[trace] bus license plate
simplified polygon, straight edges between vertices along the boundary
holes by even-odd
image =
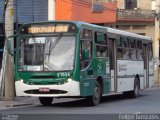
[[[50,89],[48,88],[39,88],[39,92],[50,92]]]

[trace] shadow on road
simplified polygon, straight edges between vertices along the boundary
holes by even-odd
[[[74,99],[70,101],[64,102],[54,103],[51,105],[46,107],[90,107],[88,104],[86,99],[81,98],[79,99]],[[104,104],[108,103],[121,101],[124,100],[133,99],[134,101],[134,98],[130,98],[122,95],[123,94],[118,95],[104,96],[102,97],[101,100],[100,104]],[[141,95],[136,99],[143,97],[147,95],[145,95]]]

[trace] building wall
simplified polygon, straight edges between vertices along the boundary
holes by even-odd
[[[154,22],[145,22],[147,23],[143,22],[136,23],[132,22],[128,22],[126,21],[125,23],[121,22],[117,22],[115,26],[114,24],[113,27],[118,29],[126,31],[131,32],[138,34],[152,37],[153,41],[154,39],[154,32],[155,34],[154,26]]]
[[[92,5],[91,0],[83,1],[85,0],[56,0],[56,20],[75,20],[87,22],[92,23],[112,23],[116,22],[116,11],[117,3],[115,2],[110,2],[102,3],[104,7],[104,11],[96,13],[92,12]]]
[[[151,10],[152,8],[152,0],[137,0],[138,6],[137,4],[137,8],[140,8],[144,10]]]
[[[17,8],[18,20],[20,23],[24,23],[36,21],[44,21],[48,20],[48,0],[17,0],[17,6],[15,3],[15,8]]]
[[[17,0],[15,1],[14,2],[14,7],[15,11],[14,9],[15,15],[14,14],[15,18],[15,22],[17,22],[17,20],[20,24],[29,22],[38,21],[44,21],[48,20],[48,0]],[[0,0],[0,23],[2,23],[3,17],[2,19],[4,8],[4,1],[6,0]]]
[[[0,24],[3,20],[3,10],[5,1],[4,0],[0,0]]]
[[[117,26],[113,26],[118,28],[116,29],[120,29],[126,31],[135,33],[148,36],[152,37],[154,40],[154,23],[152,22],[148,22],[150,23],[146,22],[141,23],[139,22],[140,23],[135,23],[131,22],[123,23],[121,22],[120,24],[120,22],[115,25]]]
[[[153,7],[152,5],[153,1],[151,0],[137,0],[137,8],[141,8],[139,9],[137,9],[140,10],[141,14],[140,15],[139,13],[140,17],[137,16],[137,18],[132,16],[129,13],[128,16],[124,17],[124,19],[122,19],[119,17],[117,17],[117,21],[115,25],[112,26],[118,29],[127,31],[135,33],[144,35],[152,37],[153,40],[154,38],[154,17],[145,17],[150,14],[148,10],[150,10],[151,11]],[[125,0],[117,0],[117,8],[120,9],[126,9],[124,8],[125,4]],[[136,11],[136,10],[132,9],[134,10],[129,9],[128,12],[131,11]],[[127,8],[126,11],[124,12],[127,12]],[[138,12],[137,10],[137,12],[138,15]],[[143,17],[144,15],[144,19]]]
[[[144,10],[150,10],[155,6],[152,6],[153,1],[151,0],[137,0],[137,8],[140,8]],[[121,9],[125,9],[125,0],[117,0],[117,8]]]
[[[70,20],[72,16],[71,17],[72,10],[72,6],[71,1],[67,0],[67,2],[66,2],[62,0],[56,0],[56,4],[55,2],[56,6],[55,4],[56,8],[55,19],[58,20]]]
[[[125,9],[125,0],[117,0],[117,8],[120,9]]]

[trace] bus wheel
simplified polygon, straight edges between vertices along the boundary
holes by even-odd
[[[134,83],[134,90],[125,92],[123,92],[123,95],[128,98],[134,98],[138,97],[139,93],[140,86],[139,81],[139,80],[136,76]]]
[[[136,76],[134,83],[134,90],[127,92],[130,98],[134,98],[138,97],[139,93],[140,86],[139,81],[139,80]]]
[[[39,100],[42,105],[47,106],[52,104],[53,98],[54,97],[39,97]]]
[[[94,88],[93,95],[88,97],[87,98],[89,105],[94,106],[98,105],[100,103],[101,93],[100,94],[101,90],[100,85],[98,81],[96,81]]]
[[[136,76],[134,83],[134,89],[135,90],[131,91],[131,97],[134,98],[135,98],[139,96],[140,85],[139,80]]]

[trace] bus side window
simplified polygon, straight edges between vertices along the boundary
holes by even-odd
[[[132,60],[136,60],[137,59],[136,56],[136,43],[135,39],[131,38],[130,41],[130,55]]]
[[[129,59],[130,58],[129,47],[129,42],[128,38],[124,37],[122,38],[123,42],[123,58],[125,59]]]
[[[107,41],[107,35],[102,33],[95,32],[95,37],[96,49],[96,53],[97,57],[107,57],[108,56],[108,52]],[[98,34],[101,34],[102,38],[101,36],[101,40],[97,40],[100,38],[98,38]]]
[[[121,37],[117,37],[116,43],[117,45],[117,59],[123,59],[123,52],[122,43],[122,39],[119,38]]]
[[[83,29],[81,32],[80,39],[81,37],[80,44],[80,68],[83,69],[88,66],[91,60],[92,54],[92,31],[90,30]]]
[[[140,40],[138,40],[136,41],[137,45],[137,60],[142,60],[142,41]]]

